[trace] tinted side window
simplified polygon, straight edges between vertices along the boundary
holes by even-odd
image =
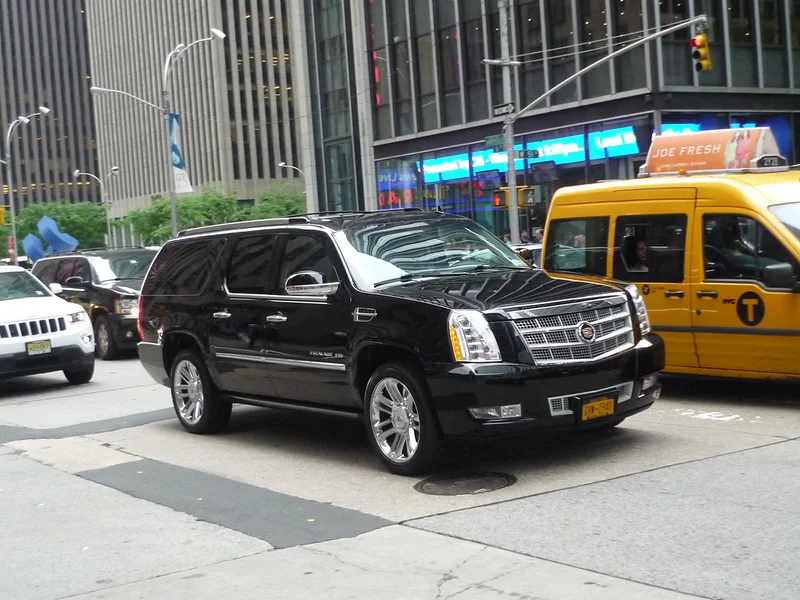
[[[615,278],[627,281],[650,281],[678,283],[684,281],[684,268],[686,245],[686,234],[688,218],[684,213],[671,215],[644,215],[620,217],[616,221],[616,226],[613,274]]]
[[[797,272],[798,264],[792,254],[765,228],[756,220],[748,216],[731,214],[705,215],[703,222],[703,250],[705,270],[705,279],[710,280],[744,280],[763,281],[763,270],[766,265],[787,262],[792,264]]]
[[[58,262],[58,266],[56,272],[55,278],[55,282],[63,285],[68,277],[70,277],[74,268],[75,263],[75,259],[63,259]]]
[[[198,295],[205,289],[210,275],[225,244],[225,239],[218,238],[193,241],[180,241],[166,244],[153,262],[143,287],[143,295]]]
[[[285,282],[289,276],[300,271],[309,270],[318,272],[322,274],[325,282],[335,282],[339,280],[331,255],[333,248],[324,238],[306,234],[291,234],[288,239],[284,255],[281,262],[279,278],[279,293],[285,294]]]
[[[271,235],[254,235],[244,237],[238,240],[231,254],[228,270],[227,283],[229,291],[233,293],[256,294],[267,294],[271,292],[269,279],[271,262],[274,254],[277,236]]]
[[[33,274],[37,276],[41,281],[47,285],[54,282],[55,278],[57,263],[59,261],[49,260],[42,263],[37,263],[33,270]]]
[[[609,217],[594,217],[593,218],[553,220],[549,228],[545,258],[545,269],[555,272],[566,272],[605,276],[607,272],[607,265]]]

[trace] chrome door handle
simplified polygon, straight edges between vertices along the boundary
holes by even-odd
[[[667,290],[664,292],[664,296],[668,298],[675,297],[679,298],[683,298],[685,294],[685,292],[681,290]]]
[[[273,323],[280,323],[285,322],[287,321],[287,317],[281,314],[277,314],[273,315],[270,315],[265,318],[266,322]]]
[[[225,311],[221,311],[215,312],[213,313],[213,317],[217,319],[226,319],[231,317],[231,315],[227,310]]]
[[[717,298],[718,296],[718,292],[716,291],[697,291],[696,295],[700,298]]]

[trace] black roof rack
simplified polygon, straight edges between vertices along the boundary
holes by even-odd
[[[83,255],[91,252],[110,251],[119,250],[138,249],[147,250],[147,248],[143,246],[131,245],[133,246],[98,247],[94,248],[81,248],[70,251],[52,252],[42,258],[46,258],[73,255]]]
[[[272,225],[309,224],[314,218],[360,217],[368,215],[392,213],[425,212],[423,208],[411,207],[412,208],[391,209],[376,211],[324,211],[270,218],[245,221],[232,222],[196,227],[180,231],[177,237],[213,232],[234,230],[234,231]]]

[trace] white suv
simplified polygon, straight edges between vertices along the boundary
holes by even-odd
[[[95,342],[91,321],[82,306],[66,301],[54,295],[62,291],[60,285],[52,284],[49,288],[25,269],[14,266],[0,266],[0,378],[46,373],[62,370],[70,383],[83,384],[91,381],[94,371],[94,356]]]

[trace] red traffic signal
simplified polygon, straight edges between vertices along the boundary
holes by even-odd
[[[493,204],[495,208],[506,207],[507,203],[507,192],[502,190],[496,190],[493,195]]]
[[[692,56],[695,61],[695,70],[698,72],[711,70],[712,66],[710,54],[710,50],[708,46],[708,39],[706,34],[701,33],[694,36],[690,41],[690,45],[693,49]]]

